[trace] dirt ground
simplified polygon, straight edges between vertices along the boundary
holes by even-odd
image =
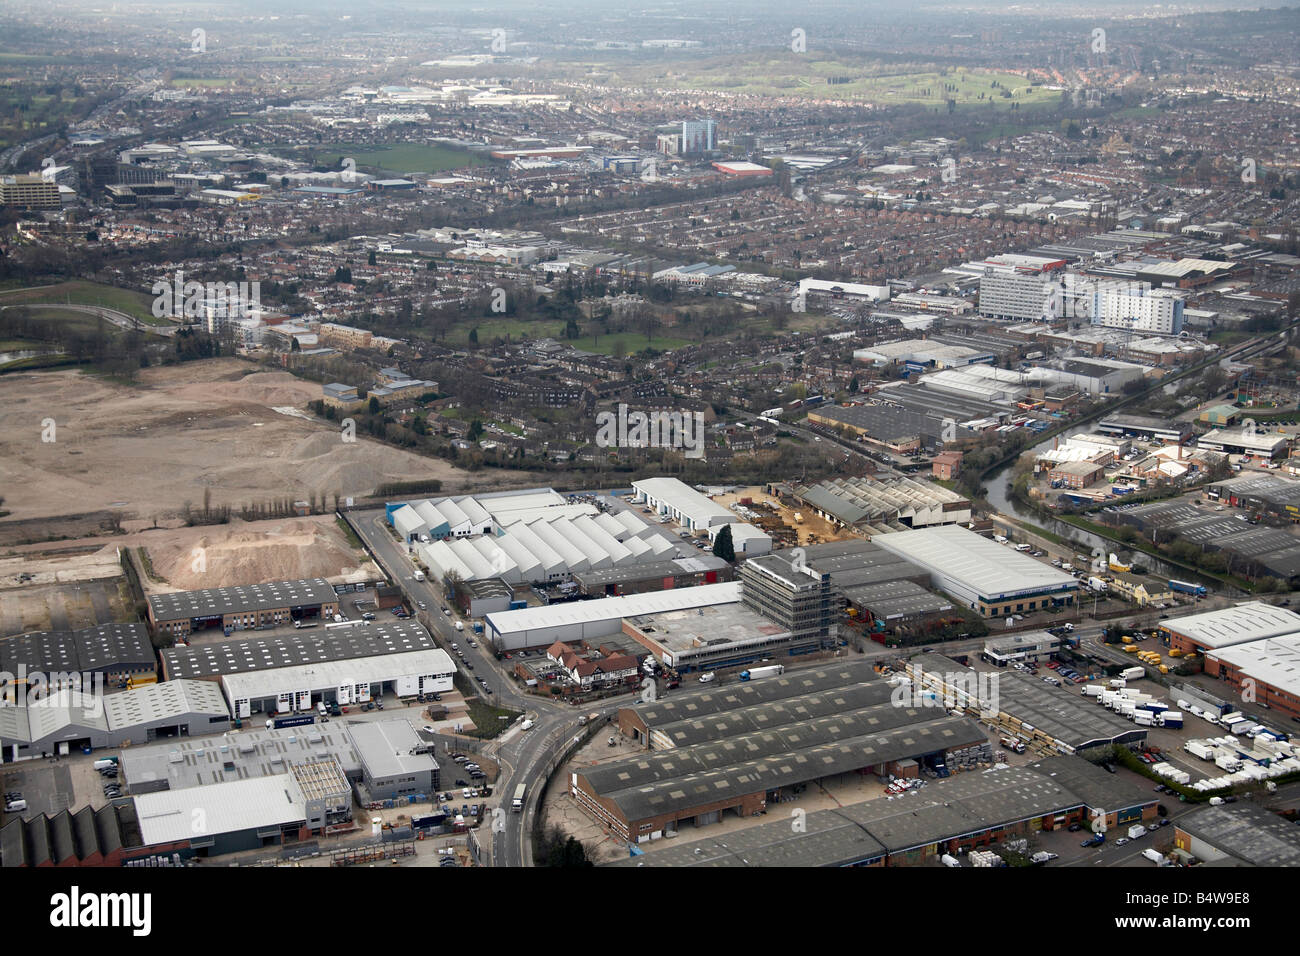
[[[174,589],[185,590],[255,584],[270,580],[346,576],[364,566],[375,576],[379,572],[363,551],[352,549],[332,514],[253,522],[233,520],[231,524],[138,532],[121,540],[129,546],[145,548],[155,575],[165,580],[166,586],[147,578],[145,586],[148,591]]]
[[[135,386],[118,385],[75,370],[17,374],[0,378],[0,470],[4,477],[4,504],[11,521],[108,510],[125,512],[127,531],[174,519],[187,502],[200,508],[208,491],[213,505],[241,505],[275,499],[310,497],[314,493],[359,497],[369,495],[383,482],[437,478],[449,490],[485,484],[468,472],[437,459],[426,458],[362,438],[346,444],[335,427],[299,417],[306,402],[319,398],[320,387],[283,372],[252,371],[249,363],[231,358],[142,370]],[[526,483],[534,477],[520,471],[517,483]]]
[[[755,511],[761,515],[771,513],[776,522],[785,526],[797,535],[799,544],[804,546],[832,541],[846,540],[856,536],[835,527],[806,509],[801,511],[803,522],[796,522],[794,515],[796,510],[785,506],[776,498],[765,494],[760,486],[754,486],[724,495],[717,496],[713,501],[728,508],[745,496],[752,499]],[[771,511],[762,505],[769,501],[777,510]]]

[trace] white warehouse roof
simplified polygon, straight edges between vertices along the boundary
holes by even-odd
[[[1269,685],[1294,697],[1300,697],[1300,632],[1287,635],[1265,639],[1212,652],[1210,656],[1223,663],[1238,669],[1241,676]]]
[[[578,601],[490,613],[484,618],[490,628],[500,634],[600,622],[698,607],[740,602],[742,594],[741,582],[733,581],[591,600]]]
[[[305,799],[292,774],[287,773],[139,795],[134,798],[143,844],[147,846],[182,842],[252,829],[263,830],[305,820]],[[195,822],[201,820],[203,826],[199,829]]]
[[[447,653],[440,648],[334,661],[326,661],[254,672],[250,671],[223,675],[221,680],[229,701],[262,699],[277,696],[282,693],[310,690],[314,692],[337,688],[345,684],[374,683],[396,680],[399,676],[452,675],[457,669]]]
[[[656,477],[634,481],[633,486],[636,491],[650,499],[663,504],[689,519],[693,527],[700,529],[708,528],[715,524],[728,523],[738,520],[733,513],[676,478],[668,477]]]
[[[1072,576],[957,525],[947,525],[874,536],[871,543],[910,561],[974,594],[995,600],[1017,594],[1076,587],[1077,583]]]
[[[1221,648],[1280,636],[1300,633],[1300,613],[1259,601],[1252,601],[1217,610],[1164,621],[1160,626],[1206,648]]]

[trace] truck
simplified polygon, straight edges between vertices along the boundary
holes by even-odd
[[[526,791],[526,785],[521,783],[515,789],[512,801],[512,812],[521,812],[523,808]]]
[[[314,723],[316,714],[310,713],[303,714],[293,714],[278,716],[271,718],[266,721],[266,729],[279,729],[289,727],[305,725]]]
[[[1024,753],[1026,749],[1025,743],[1018,738],[1004,735],[1000,741],[1001,746],[1018,754]]]
[[[1155,717],[1150,712],[1138,709],[1132,716],[1135,723],[1140,726],[1153,727],[1156,725]]]
[[[1172,591],[1198,597],[1204,597],[1207,593],[1206,587],[1188,582],[1173,580],[1169,580],[1168,584],[1168,588]]]
[[[1214,748],[1201,741],[1194,740],[1184,743],[1184,750],[1202,760],[1210,760],[1214,759],[1215,753]]]
[[[1134,666],[1123,669],[1118,677],[1127,680],[1133,680],[1145,677],[1146,673],[1145,668],[1138,666]]]
[[[1080,846],[1087,847],[1097,847],[1102,845],[1106,842],[1104,833],[1096,833],[1090,838],[1082,842]]]
[[[1148,848],[1143,851],[1142,856],[1154,863],[1159,867],[1169,866],[1170,862],[1166,857],[1153,848]]]
[[[1040,865],[1044,864],[1058,858],[1058,854],[1046,851],[1038,851],[1030,857],[1031,864]]]
[[[1163,727],[1175,729],[1181,729],[1183,726],[1183,712],[1166,710],[1159,715],[1158,724]]]
[[[1080,689],[1083,696],[1096,698],[1101,696],[1104,690],[1104,688],[1100,685],[1086,685]]]
[[[775,676],[784,673],[784,665],[778,664],[753,668],[742,671],[738,678],[742,681],[747,681],[759,679],[769,676]]]
[[[1226,752],[1220,751],[1215,758],[1215,765],[1228,773],[1236,773],[1242,769],[1242,762],[1235,756]]]
[[[1147,831],[1145,826],[1141,824],[1137,824],[1130,827],[1127,832],[1127,835],[1130,840],[1141,838]]]
[[[1107,583],[1099,577],[1095,576],[1089,576],[1087,583],[1089,588],[1097,592],[1103,592],[1107,590]]]

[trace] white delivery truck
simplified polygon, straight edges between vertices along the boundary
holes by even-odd
[[[1144,825],[1138,824],[1130,827],[1127,832],[1129,839],[1137,839],[1143,836],[1147,831]]]
[[[1143,851],[1142,856],[1154,863],[1159,867],[1170,866],[1169,860],[1155,849],[1149,848]]]

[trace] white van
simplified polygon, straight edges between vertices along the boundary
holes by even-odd
[[[97,771],[118,767],[118,761],[114,759],[104,758],[94,761],[92,767]]]
[[[325,702],[322,700],[317,703],[317,711],[319,716],[323,717],[327,716],[328,711]]]

